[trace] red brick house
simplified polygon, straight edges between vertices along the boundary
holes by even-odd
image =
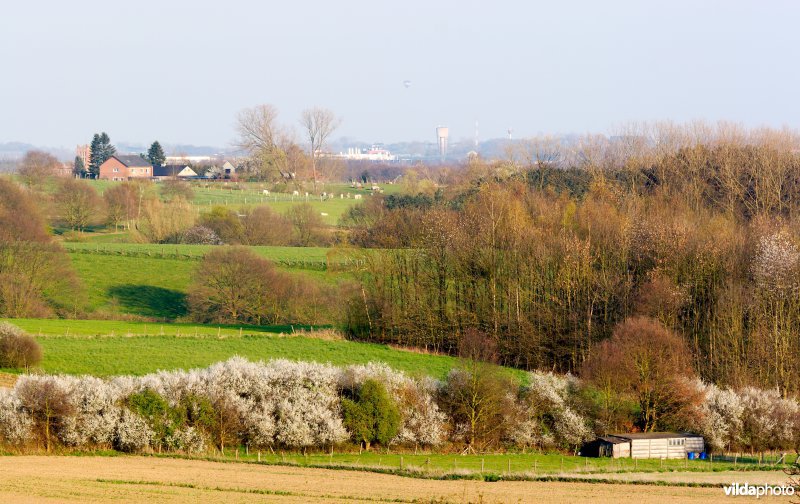
[[[114,155],[104,162],[99,168],[99,179],[124,181],[134,178],[151,178],[153,175],[153,167],[148,161],[137,155]]]

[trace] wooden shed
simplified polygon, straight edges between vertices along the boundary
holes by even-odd
[[[653,432],[649,433],[632,433],[616,434],[600,437],[594,441],[585,445],[580,452],[585,456],[608,457],[621,458],[619,457],[642,458],[675,459],[685,458],[689,452],[699,453],[705,451],[704,440],[700,435],[684,432]]]
[[[630,440],[612,435],[599,437],[593,441],[584,444],[580,452],[580,456],[593,457],[601,457],[624,458],[630,457]]]

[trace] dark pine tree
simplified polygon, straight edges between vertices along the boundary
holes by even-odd
[[[116,148],[111,144],[109,136],[103,131],[100,136],[101,144],[103,151],[103,162],[104,162],[111,157],[116,154]]]
[[[90,150],[89,171],[92,177],[96,178],[99,173],[99,167],[102,162],[101,160],[102,156],[102,152],[100,136],[99,134],[94,134],[93,138],[90,145]]]
[[[164,165],[166,161],[166,157],[162,147],[158,141],[154,141],[150,147],[147,154],[147,158],[150,163],[155,166],[160,166]]]
[[[76,176],[83,177],[85,173],[86,169],[83,160],[80,156],[76,156],[74,161],[72,173]]]
[[[115,146],[111,145],[110,138],[104,131],[100,134],[95,134],[90,145],[91,153],[90,152],[89,172],[93,178],[97,178],[99,175],[99,167],[108,159],[116,153]]]

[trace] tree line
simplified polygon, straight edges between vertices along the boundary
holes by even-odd
[[[428,195],[393,197],[369,202],[349,212],[350,240],[358,246],[382,248],[381,253],[364,256],[368,266],[361,276],[365,291],[350,301],[349,330],[354,337],[454,353],[468,329],[487,332],[496,343],[503,363],[520,368],[578,372],[620,323],[635,316],[649,316],[680,337],[688,346],[688,362],[683,364],[710,382],[737,387],[752,385],[778,389],[783,395],[796,393],[800,358],[800,307],[796,293],[800,282],[800,236],[797,213],[800,196],[800,162],[797,136],[787,131],[746,131],[723,126],[710,131],[695,125],[683,129],[667,128],[651,135],[629,135],[615,142],[571,143],[571,151],[557,144],[530,142],[527,154],[488,164],[474,159],[460,173],[440,172],[442,189]]]

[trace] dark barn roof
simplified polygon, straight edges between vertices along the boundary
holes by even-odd
[[[176,176],[184,169],[189,165],[185,165],[167,164],[169,165],[157,166],[153,166],[153,176],[158,177]]]
[[[610,435],[613,437],[631,440],[646,439],[667,439],[678,438],[697,437],[701,437],[700,435],[686,432],[648,432],[644,433],[623,433]]]
[[[149,162],[138,155],[116,155],[112,156],[128,167],[150,167],[151,165]]]

